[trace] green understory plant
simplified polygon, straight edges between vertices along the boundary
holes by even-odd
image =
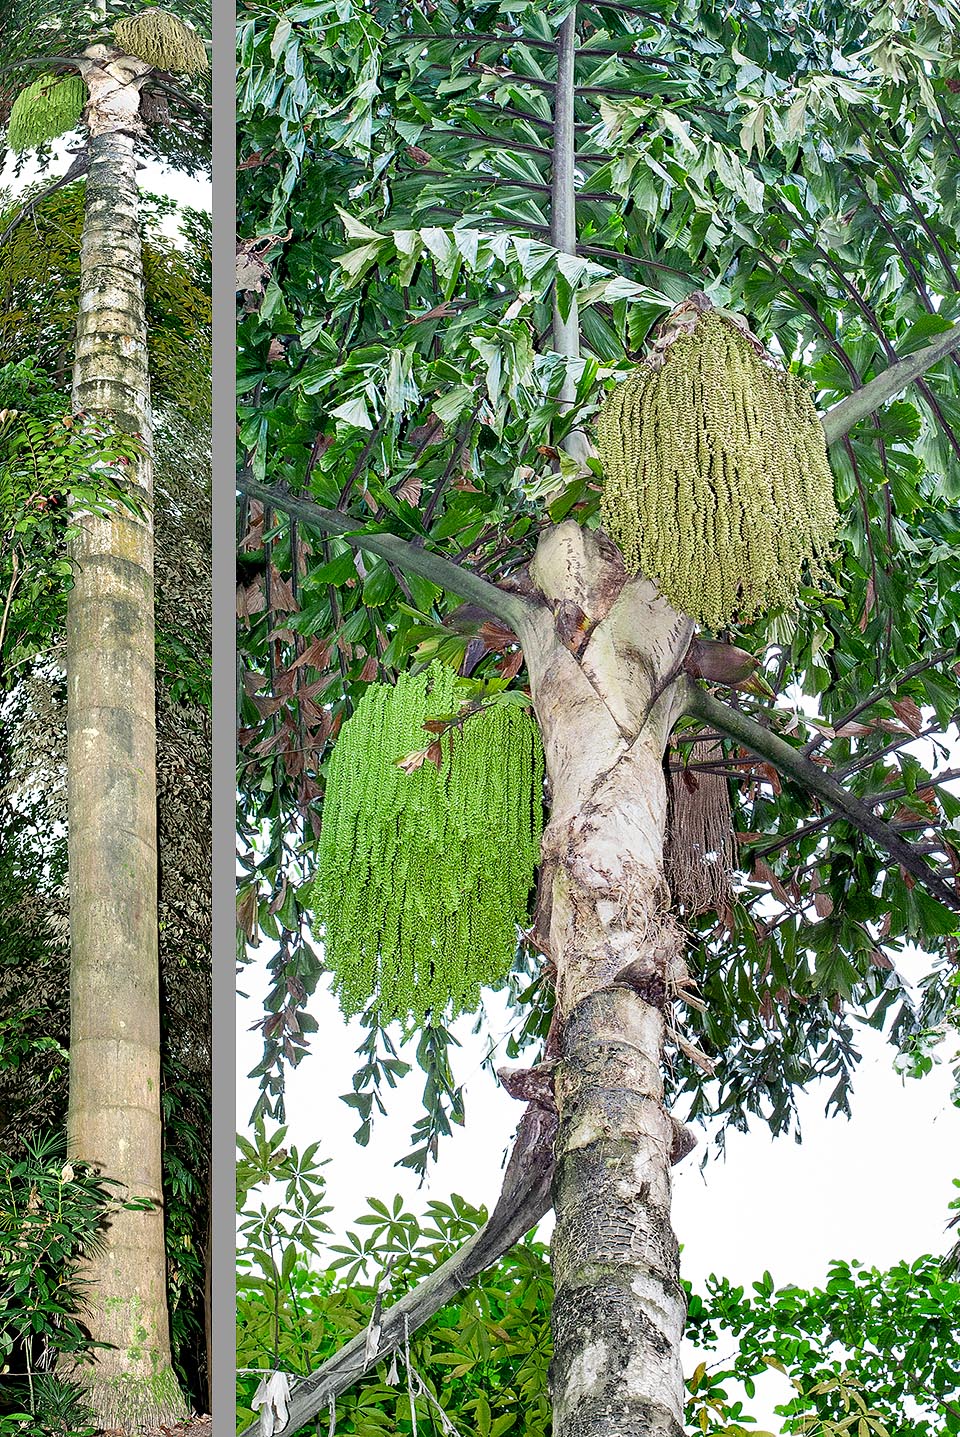
[[[687,1379],[686,1430],[694,1437],[929,1437],[960,1432],[960,1282],[942,1276],[939,1259],[928,1255],[884,1269],[836,1259],[818,1287],[777,1286],[768,1271],[747,1288],[711,1274],[698,1292],[684,1281],[688,1304],[686,1337],[703,1356]],[[250,1400],[265,1373],[281,1370],[291,1382],[315,1370],[370,1324],[380,1301],[383,1311],[432,1272],[483,1225],[487,1214],[458,1197],[427,1203],[422,1216],[408,1211],[399,1195],[391,1203],[374,1199],[339,1241],[324,1240],[324,1181],[315,1143],[302,1154],[286,1146],[286,1128],[267,1136],[261,1120],[251,1140],[238,1138],[238,1203],[243,1209],[238,1264],[238,1426],[243,1429],[254,1415]],[[551,1417],[547,1396],[552,1288],[548,1248],[531,1233],[418,1331],[411,1330],[407,1351],[380,1365],[335,1400],[336,1431],[364,1437],[407,1437],[411,1432],[410,1385],[419,1431],[483,1437],[549,1437]],[[753,1416],[760,1378],[774,1369],[793,1390],[774,1404],[778,1433],[769,1433]],[[308,1213],[314,1218],[307,1237],[296,1249]]]
[[[48,1407],[56,1408],[64,1419],[76,1420],[76,1393],[53,1376],[56,1365],[82,1363],[94,1347],[79,1317],[83,1280],[78,1271],[83,1256],[98,1250],[111,1207],[116,1204],[108,1185],[89,1165],[66,1161],[64,1134],[55,1131],[34,1139],[22,1139],[17,1154],[0,1153],[0,1363],[4,1372],[0,1413],[12,1406],[27,1411],[32,1421],[41,1422]],[[73,1432],[73,1427],[42,1426],[34,1430]],[[8,1410],[5,1421],[14,1421]]]

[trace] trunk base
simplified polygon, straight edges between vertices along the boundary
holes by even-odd
[[[157,1372],[150,1374],[119,1373],[112,1375],[97,1369],[78,1371],[72,1374],[73,1380],[81,1383],[86,1401],[93,1410],[100,1431],[106,1433],[139,1434],[164,1426],[172,1426],[188,1418],[190,1410],[182,1395],[177,1378],[169,1366],[161,1364],[157,1354]]]
[[[663,1105],[662,1064],[663,1014],[626,987],[617,985],[590,993],[568,1017],[555,1083],[559,1120],[554,1197],[556,1225],[550,1250],[556,1290],[553,1308],[554,1356],[550,1372],[556,1437],[681,1437],[684,1393],[680,1351],[686,1303],[679,1277],[679,1250],[670,1222],[670,1165],[675,1139],[674,1124]]]

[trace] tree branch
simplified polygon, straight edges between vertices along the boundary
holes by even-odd
[[[835,731],[861,714],[875,704],[889,697],[891,688],[897,688],[906,681],[947,660],[960,658],[960,647],[953,645],[939,648],[930,656],[911,665],[897,675],[890,685],[874,689],[867,697],[831,721],[831,733],[819,732],[805,744],[802,753],[809,755],[816,751],[822,744],[835,735]]]
[[[412,1333],[436,1314],[522,1238],[549,1209],[553,1166],[553,1143],[557,1122],[556,1115],[532,1101],[523,1114],[497,1206],[485,1226],[425,1279],[382,1312],[382,1328],[376,1354],[365,1357],[368,1329],[361,1331],[324,1364],[294,1386],[288,1402],[288,1421],[274,1437],[290,1437],[369,1371],[402,1347],[407,1330]],[[257,1419],[241,1432],[240,1437],[262,1437],[261,1421]]]
[[[512,34],[460,32],[443,32],[427,31],[416,34],[415,39],[425,45],[434,41],[452,41],[465,43],[474,48],[486,45],[520,46],[551,51],[556,51],[556,43]]]
[[[788,834],[755,846],[750,845],[752,857],[763,857],[787,847],[796,845],[801,839],[826,828],[840,816],[836,810],[800,826]],[[908,796],[909,791],[905,786],[864,795],[861,801],[867,806],[884,805]],[[960,769],[948,769],[923,781],[919,788],[923,791],[960,778]]]
[[[415,573],[442,588],[480,605],[507,623],[516,631],[530,610],[530,602],[520,595],[508,592],[444,557],[390,533],[366,533],[356,528],[356,521],[341,513],[327,509],[306,498],[268,487],[240,473],[236,487],[243,493],[281,510],[309,527],[345,538],[353,546],[384,558],[406,572]]]
[[[888,824],[847,791],[819,766],[801,752],[745,715],[727,705],[687,679],[686,712],[707,722],[771,763],[781,772],[820,797],[838,811],[863,833],[872,838],[904,869],[924,885],[929,893],[950,910],[960,913],[960,896],[929,868],[921,855],[910,845],[904,842]]]
[[[552,157],[553,152],[551,148],[516,140],[512,137],[488,134],[459,128],[449,125],[431,130],[421,135],[421,140],[427,141],[434,136],[442,138],[450,136],[475,142],[477,147],[504,148],[525,153],[530,153],[549,161]],[[585,163],[607,164],[613,157],[605,152],[599,151],[595,153],[577,153],[575,159],[578,166]]]
[[[9,223],[0,236],[0,246],[4,243],[21,223],[33,213],[44,200],[57,190],[77,180],[89,171],[89,158],[85,149],[76,156],[65,174],[26,202]]]
[[[43,55],[32,57],[22,58],[0,67],[0,76],[24,66],[35,66],[46,67],[57,66],[78,69],[82,62],[81,57],[74,57],[67,55]]]
[[[211,113],[211,107],[197,101],[171,80],[154,72],[149,79],[149,86],[158,88],[184,105],[197,115],[208,117]]]
[[[831,445],[844,437],[860,420],[870,417],[881,405],[900,394],[912,382],[945,356],[960,349],[960,321],[922,349],[896,362],[832,408],[821,418],[827,444]]]
[[[545,183],[537,182],[512,176],[485,174],[475,171],[468,172],[468,178],[461,172],[459,176],[456,172],[432,167],[422,167],[404,174],[405,179],[423,176],[425,181],[433,177],[448,179],[459,179],[462,188],[469,189],[475,183],[490,183],[501,189],[519,188],[548,194],[552,193],[552,185]],[[622,197],[611,192],[595,192],[583,190],[577,192],[576,198],[583,201],[592,202],[622,203]]]

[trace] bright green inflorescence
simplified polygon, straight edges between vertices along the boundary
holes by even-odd
[[[14,152],[21,153],[72,130],[80,120],[87,97],[86,86],[79,75],[56,76],[51,74],[44,74],[20,91],[12,105],[8,124],[7,143]]]
[[[617,543],[631,572],[642,571],[677,609],[711,628],[722,628],[735,616],[744,623],[769,609],[794,605],[804,564],[814,585],[823,581],[838,522],[823,431],[806,383],[765,359],[749,336],[718,312],[707,312],[685,333],[613,391],[598,416],[596,429],[605,478],[601,506],[602,523]]]
[[[450,669],[435,661],[425,672],[401,675],[395,686],[371,684],[339,735],[329,767],[313,901],[325,928],[326,959],[347,1017],[371,1007],[379,1021],[457,1014],[477,1007],[481,986],[500,982],[509,971],[518,945],[518,927],[526,921],[542,826],[543,753],[537,725],[523,708],[490,703],[441,736],[442,760],[439,766],[428,759],[408,773],[397,762],[422,752],[432,736],[424,731],[424,720],[449,718],[461,709],[462,685]]]
[[[118,20],[114,27],[114,34],[117,44],[126,52],[162,69],[187,74],[200,74],[209,67],[205,46],[199,34],[175,15],[158,8],[150,8],[136,15]]]

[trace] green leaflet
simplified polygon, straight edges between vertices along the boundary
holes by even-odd
[[[694,330],[672,341],[661,364],[647,362],[612,392],[597,418],[597,437],[605,478],[601,507],[602,522],[620,548],[631,572],[643,571],[675,607],[712,629],[723,627],[735,616],[745,622],[774,607],[793,607],[805,563],[815,584],[823,581],[838,521],[823,431],[806,384],[796,376],[769,363],[740,329],[715,311],[701,315]]]
[[[326,956],[345,1015],[352,1016],[372,1005],[381,1024],[396,1018],[454,1015],[476,1008],[481,986],[500,982],[509,971],[517,948],[517,928],[526,921],[542,826],[543,755],[538,729],[525,709],[494,704],[467,718],[451,737],[444,733],[440,768],[428,760],[407,774],[397,762],[426,746],[425,718],[450,718],[460,707],[459,681],[450,669],[437,662],[421,673],[400,675],[395,686],[371,684],[341,732],[330,763],[312,901],[325,929]]]
[[[12,104],[8,126],[7,143],[14,152],[21,153],[72,130],[80,120],[87,96],[86,86],[79,75],[68,75],[61,78],[50,74],[43,74],[19,92]]]

